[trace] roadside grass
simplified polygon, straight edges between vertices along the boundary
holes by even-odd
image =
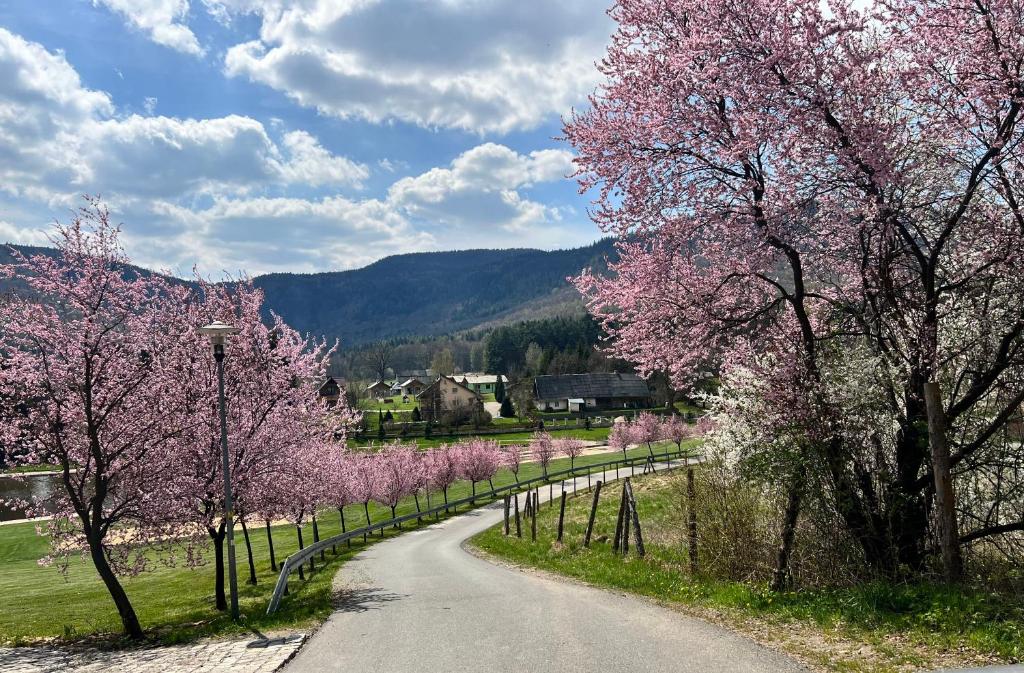
[[[182,557],[176,566],[163,565],[154,557],[154,570],[122,580],[149,638],[162,643],[183,642],[206,636],[240,633],[254,628],[262,632],[310,629],[329,615],[335,600],[331,581],[340,564],[364,548],[361,538],[339,548],[337,556],[327,551],[326,561],[316,560],[317,569],[302,582],[294,573],[289,584],[290,591],[275,616],[264,615],[277,576],[270,568],[269,549],[263,522],[254,522],[249,528],[259,584],[249,585],[246,551],[240,527],[235,530],[242,623],[234,625],[213,603],[214,570],[211,544],[205,539],[199,544],[209,562],[194,569],[184,567]],[[119,637],[120,622],[110,599],[88,558],[71,557],[65,576],[53,567],[41,567],[37,561],[49,552],[47,539],[36,534],[34,522],[0,525],[0,643],[20,645],[53,638],[69,641],[86,639],[114,646],[128,644]],[[272,526],[275,555],[279,563],[298,548],[295,526],[284,524]],[[321,512],[318,521],[322,539],[340,533],[340,519],[336,509]],[[366,523],[362,505],[345,507],[346,527],[351,530]],[[471,484],[459,481],[448,490],[450,501],[471,495]],[[577,457],[576,466],[604,462],[619,455],[606,453]],[[371,502],[370,515],[374,522],[391,517],[389,509]],[[521,481],[541,474],[540,465],[524,463],[519,474]],[[504,468],[494,478],[495,487],[515,482],[512,473]],[[396,508],[399,515],[416,512],[413,498],[407,498]],[[551,462],[550,471],[568,468],[569,460],[561,457]],[[402,531],[387,529],[384,538],[417,528],[416,521],[407,523]],[[313,541],[312,525],[307,523],[302,530],[306,545]],[[432,493],[430,504],[441,504],[442,495]],[[643,455],[647,449],[638,447],[629,455]],[[427,498],[420,496],[421,507],[427,508]],[[370,545],[382,539],[376,536],[368,541]],[[487,490],[485,482],[477,490]],[[477,505],[487,504],[481,497]]]
[[[586,494],[567,502],[563,545],[555,542],[558,508],[542,507],[538,519],[538,541],[503,536],[500,525],[473,538],[472,545],[487,553],[513,563],[566,575],[597,586],[626,591],[650,597],[744,632],[759,641],[784,649],[827,671],[906,671],[1021,661],[1024,656],[1024,607],[1018,598],[974,589],[927,584],[898,584],[877,582],[851,587],[774,593],[761,584],[722,581],[689,574],[682,510],[677,501],[682,491],[676,482],[683,473],[634,478],[634,486],[647,555],[640,560],[632,546],[626,559],[612,553],[611,546],[621,489],[612,484],[602,494],[590,549],[582,545],[591,499]]]

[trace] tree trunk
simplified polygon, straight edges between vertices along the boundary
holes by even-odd
[[[296,524],[296,528],[298,544],[298,547],[300,551],[304,548],[304,545],[302,532],[302,528],[300,524]],[[305,580],[305,577],[303,568],[303,564],[299,564],[298,568],[299,576],[300,580]]]
[[[314,543],[318,543],[320,539],[318,527],[318,523],[315,514],[312,518],[313,534]],[[326,560],[325,550],[321,549],[321,560]]]
[[[137,616],[127,594],[109,564],[103,549],[102,541],[89,535],[87,539],[90,549],[90,554],[94,564],[118,611],[126,635],[135,640],[143,639],[143,632]]]
[[[342,534],[346,533],[346,527],[344,511],[344,507],[339,507],[338,510],[340,518],[340,525]],[[351,548],[351,539],[346,539],[346,546]]]
[[[247,551],[247,557],[250,577],[248,582],[252,585],[257,585],[257,578],[252,550],[246,523],[243,517],[240,521],[243,532],[244,539]]]
[[[371,524],[371,520],[368,508],[368,502],[364,502],[364,511],[368,528]],[[363,536],[364,540],[365,544],[367,540],[367,535],[365,532]]]
[[[778,592],[789,588],[791,581],[791,569],[790,564],[797,523],[801,507],[805,480],[803,471],[798,471],[791,484],[784,516],[780,547],[778,552],[776,568],[771,585],[771,589]]]
[[[215,560],[215,605],[218,610],[227,610],[227,601],[225,591],[224,546],[223,544],[226,533],[226,525],[222,520],[218,528],[206,527],[214,544]]]
[[[277,572],[278,571],[272,537],[271,524],[268,519],[266,522],[266,531],[268,542],[269,552],[272,571]]]
[[[950,467],[950,453],[947,438],[946,423],[939,382],[927,382],[924,387],[928,419],[929,440],[935,489],[937,535],[941,552],[945,580],[953,584],[962,580],[962,561],[960,550],[955,498]]]

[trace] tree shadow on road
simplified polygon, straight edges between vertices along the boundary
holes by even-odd
[[[359,588],[346,588],[335,592],[334,609],[340,612],[364,612],[382,607],[387,603],[404,599],[408,595],[395,594],[376,587],[363,587]]]

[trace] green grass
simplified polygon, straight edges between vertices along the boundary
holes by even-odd
[[[0,475],[7,474],[16,474],[40,472],[48,472],[52,471],[59,472],[61,468],[59,465],[47,464],[41,464],[21,465],[0,469]]]
[[[483,551],[519,564],[563,574],[596,585],[631,592],[676,604],[740,624],[752,618],[767,624],[777,639],[792,638],[793,634],[812,634],[803,645],[788,643],[800,654],[831,670],[882,671],[945,667],[948,656],[958,656],[960,661],[1020,661],[1024,656],[1024,606],[1012,597],[971,589],[922,584],[871,583],[854,587],[775,593],[762,585],[722,581],[689,575],[681,510],[674,501],[680,491],[671,482],[682,475],[636,478],[635,491],[648,556],[639,560],[633,550],[625,560],[611,552],[611,544],[601,537],[612,538],[620,491],[614,485],[602,495],[594,531],[595,541],[588,550],[582,546],[590,497],[573,498],[567,506],[564,545],[555,544],[557,509],[540,508],[537,542],[504,536],[499,526],[474,537],[473,544]],[[868,644],[870,653],[859,652],[857,646],[838,651],[825,646],[833,636]]]
[[[569,430],[553,430],[549,433],[554,437],[576,437],[582,439],[605,442],[611,428],[601,428]],[[434,434],[431,438],[425,438],[421,436],[409,437],[407,441],[414,442],[421,448],[434,448],[440,445],[471,439],[474,435],[459,435],[455,436]],[[478,435],[487,439],[499,440],[503,442],[528,442],[533,435],[533,431],[490,433]],[[354,446],[364,447],[380,445],[381,441],[374,437],[365,437],[367,438],[351,440]],[[388,438],[385,443],[397,441],[393,438]]]
[[[385,412],[390,409],[392,412],[399,411],[411,411],[418,406],[418,402],[415,397],[410,397],[408,402],[402,402],[401,396],[392,397],[393,402],[389,404],[385,403],[373,398],[369,399],[360,400],[357,408],[365,413],[373,412],[374,414],[379,410]]]
[[[240,528],[236,534],[238,555],[242,625],[235,625],[214,608],[212,593],[214,571],[212,563],[195,569],[157,565],[154,570],[123,582],[142,623],[153,639],[163,642],[181,642],[208,635],[238,632],[250,627],[264,631],[278,628],[305,629],[324,619],[332,610],[331,578],[343,562],[363,547],[360,539],[351,549],[342,548],[336,557],[327,552],[327,563],[304,582],[292,575],[291,594],[283,600],[279,612],[271,617],[264,615],[276,576],[270,569],[268,546],[263,526],[250,527],[259,583],[256,587],[244,583],[249,574]],[[40,566],[36,561],[48,552],[48,540],[36,535],[34,523],[0,525],[0,643],[25,643],[44,638],[61,637],[71,640],[119,632],[121,626],[115,610],[90,561],[72,556],[66,577],[53,568]],[[273,536],[278,562],[297,549],[294,525],[275,526]],[[323,511],[319,521],[322,538],[341,531],[337,510]],[[365,521],[361,505],[346,507],[346,522],[351,530]],[[449,488],[450,501],[470,495],[470,483],[460,482]],[[576,459],[577,466],[608,461],[618,454],[596,454]],[[371,503],[370,510],[373,521],[390,518],[390,509]],[[524,463],[518,478],[525,479],[540,475],[539,465]],[[495,486],[513,483],[513,475],[503,468],[494,479]],[[398,506],[398,515],[416,511],[412,497]],[[549,466],[552,471],[568,468],[568,459],[557,459]],[[305,543],[312,542],[311,525],[304,526]],[[646,449],[634,449],[631,455],[643,455]],[[440,494],[434,494],[432,504],[440,503]],[[385,537],[398,533],[389,529]],[[416,528],[414,521],[404,529]],[[421,496],[421,504],[426,507],[426,499]]]

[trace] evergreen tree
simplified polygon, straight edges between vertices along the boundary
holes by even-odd
[[[497,376],[497,383],[496,381],[494,396],[495,394],[495,400],[500,403],[504,402],[506,395],[505,387],[504,382],[504,377],[500,372]]]
[[[394,419],[394,417],[391,410],[387,410],[387,411],[384,416],[384,421],[387,422],[392,422]]]
[[[413,422],[419,422],[422,420],[422,416],[418,406],[413,409],[411,413],[411,417]]]
[[[509,418],[513,417],[515,413],[512,402],[510,397],[505,396],[501,402],[500,410],[499,411],[499,415],[504,418]]]
[[[385,439],[385,426],[384,417],[382,411],[378,409],[378,438],[382,440]]]

